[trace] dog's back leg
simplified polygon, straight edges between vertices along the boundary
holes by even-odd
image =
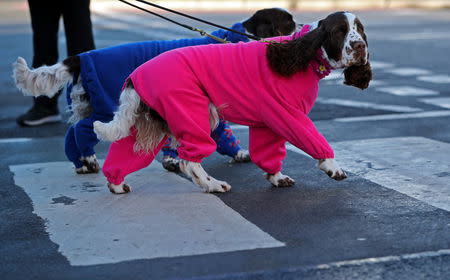
[[[180,160],[180,168],[182,172],[192,179],[194,183],[195,183],[201,187],[207,192],[226,192],[231,190],[231,186],[226,182],[217,180],[211,176],[207,174],[205,170],[202,167],[200,163],[184,160]]]
[[[18,88],[25,94],[36,96],[44,95],[45,96],[52,97],[69,82],[73,79],[73,72],[79,69],[79,56],[75,56],[69,58],[64,61],[51,66],[44,66],[34,69],[29,69],[25,60],[20,56],[13,65],[13,77]]]
[[[112,121],[108,123],[103,123],[99,121],[95,121],[93,125],[94,127],[94,131],[99,139],[101,139],[112,142],[123,138],[128,136],[130,132],[130,128],[135,124],[138,114],[138,110],[140,102],[140,98],[132,86],[127,85],[121,94],[120,99],[120,105],[118,111],[115,112],[114,117]]]
[[[113,142],[110,147],[106,158],[102,168],[104,174],[108,181],[108,187],[111,192],[117,194],[126,193],[130,191],[130,187],[124,181],[125,177],[129,174],[146,167],[151,164],[157,154],[162,147],[167,138],[167,136],[162,137],[156,147],[149,151],[136,151],[135,149],[137,130],[133,128],[131,128],[130,135],[120,140]]]

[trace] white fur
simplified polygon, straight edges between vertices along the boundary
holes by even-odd
[[[84,89],[82,85],[80,78],[77,83],[74,85],[70,94],[71,104],[71,109],[69,110],[72,114],[68,120],[69,123],[74,124],[78,123],[81,120],[86,118],[93,112],[93,108],[89,101],[82,98],[87,94]]]
[[[139,106],[140,102],[139,96],[133,88],[129,87],[125,87],[123,91],[120,96],[120,105],[118,111],[114,115],[114,117],[112,121],[108,123],[103,123],[99,121],[95,121],[93,125],[94,127],[94,131],[97,135],[98,138],[104,140],[112,142],[119,140],[128,136],[130,129],[135,123],[137,116],[137,110]]]
[[[84,161],[89,162],[87,163],[93,164],[97,162],[96,156],[94,153],[93,155],[85,157],[81,157],[81,160]]]
[[[181,159],[180,162],[180,169],[184,174],[192,179],[194,183],[195,183],[201,187],[207,192],[226,192],[231,190],[231,186],[227,182],[223,181],[216,180],[216,179],[208,175],[202,167],[200,163],[193,162]]]
[[[349,30],[347,34],[346,38],[344,42],[344,46],[342,52],[342,63],[346,66],[350,65],[354,63],[355,63],[354,58],[354,52],[357,51],[352,48],[351,43],[356,42],[361,42],[365,43],[365,42],[360,33],[358,32],[356,22],[355,24],[356,17],[354,14],[346,12],[345,14],[347,18],[349,26]],[[365,61],[367,61],[368,50],[366,50],[366,54]]]
[[[112,193],[117,194],[121,194],[129,192],[129,191],[125,190],[124,186],[124,182],[123,181],[120,185],[116,185],[111,183],[108,184],[108,187]]]
[[[318,161],[318,168],[326,173],[332,178],[338,180],[342,180],[346,178],[348,178],[347,177],[346,173],[342,170],[333,158],[328,158],[326,159],[322,159]]]
[[[279,172],[275,174],[265,174],[266,179],[273,185],[277,187],[285,187],[292,186],[295,184],[295,180],[286,175],[284,175],[280,172]]]
[[[70,81],[74,78],[68,69],[62,62],[51,66],[43,66],[33,70],[29,69],[26,62],[22,57],[18,57],[15,63],[13,63],[13,77],[18,88],[25,94],[35,96],[46,95],[44,96],[52,97]]]
[[[244,149],[240,149],[236,155],[234,156],[233,161],[236,162],[250,162],[251,160],[249,151]]]

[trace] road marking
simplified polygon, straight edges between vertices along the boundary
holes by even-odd
[[[336,160],[343,169],[382,186],[402,193],[438,208],[450,211],[450,163],[449,159],[450,151],[450,144],[421,137],[397,137],[392,138],[368,139],[330,143],[334,150]],[[289,150],[305,155],[305,153],[290,145]]]
[[[414,113],[392,114],[378,115],[358,117],[337,118],[333,121],[344,122],[348,122],[369,121],[392,120],[407,119],[420,118],[439,117],[443,117],[450,116],[450,110],[441,110],[437,111],[430,111]]]
[[[426,31],[428,32],[413,33],[397,34],[396,35],[391,37],[390,39],[396,41],[403,41],[414,40],[412,41],[420,40],[424,40],[445,39],[450,39],[450,33],[448,32],[435,32],[437,31],[430,32]]]
[[[446,84],[450,83],[450,76],[446,75],[436,75],[432,76],[423,76],[417,77],[418,80],[423,81],[440,84]]]
[[[389,111],[396,112],[406,112],[404,113],[413,112],[418,112],[423,110],[419,108],[410,107],[406,106],[392,105],[379,104],[367,102],[353,101],[349,100],[337,99],[331,99],[317,98],[316,102],[322,104],[329,104],[341,106],[350,107],[369,109],[373,109]]]
[[[436,106],[442,107],[443,108],[450,109],[450,97],[445,97],[447,98],[437,98],[419,99],[422,102]]]
[[[105,178],[100,174],[76,175],[69,162],[42,163],[10,166],[16,185],[21,186],[32,200],[34,212],[46,221],[46,228],[52,241],[58,244],[60,252],[70,261],[71,265],[90,265],[119,262],[128,260],[183,256],[284,246],[284,243],[278,241],[241,216],[222,202],[217,196],[205,193],[189,181],[175,174],[165,171],[157,161],[148,167],[128,176],[127,181],[132,187],[132,192],[125,195],[113,195],[107,190]]]
[[[394,64],[392,63],[377,61],[370,61],[371,68],[374,69],[381,69],[390,68],[394,67]]]
[[[3,139],[0,139],[0,144],[9,143],[13,143],[28,142],[32,140],[32,138],[7,138]]]
[[[425,69],[417,68],[400,68],[396,67],[396,68],[389,69],[385,69],[384,71],[395,75],[403,76],[407,76],[426,75],[430,75],[431,73],[431,71]]]
[[[328,263],[315,266],[315,268],[327,270],[334,268],[343,268],[353,266],[361,266],[374,264],[381,263],[390,263],[399,262],[404,260],[408,260],[410,261],[416,259],[422,259],[434,257],[444,257],[450,255],[450,249],[443,249],[436,251],[429,251],[417,253],[399,255],[397,256],[391,256],[377,257],[361,259],[344,261]]]
[[[377,91],[379,91],[399,96],[426,96],[439,95],[439,92],[433,90],[408,86],[392,86],[390,87],[384,87],[376,88]]]
[[[450,190],[449,186],[450,178],[450,144],[421,137],[397,137],[393,138],[370,139],[339,142],[333,144],[337,161],[346,170],[388,188],[392,189],[429,204],[435,207],[450,211]]]

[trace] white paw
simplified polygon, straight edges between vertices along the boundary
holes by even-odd
[[[344,179],[348,177],[347,176],[345,172],[338,165],[333,158],[329,158],[327,159],[320,159],[318,162],[318,168],[326,173],[331,178],[339,181]]]
[[[83,169],[84,172],[76,172],[80,174],[93,173],[97,173],[100,171],[100,167],[96,158],[96,156],[94,153],[93,155],[85,157],[81,157],[80,159],[83,163],[83,167],[86,167],[86,171]]]
[[[182,172],[192,179],[194,183],[201,187],[207,192],[226,192],[231,190],[231,186],[226,182],[217,180],[211,176],[207,174],[205,170],[202,167],[200,163],[193,162],[184,160],[180,160],[180,168]]]
[[[120,185],[116,185],[111,183],[107,183],[109,184],[107,185],[111,193],[118,194],[122,194],[130,192],[131,189],[130,188],[128,185],[122,182]]]
[[[241,148],[235,156],[234,155],[233,161],[238,163],[249,162],[251,161],[250,155],[248,150],[242,149]]]
[[[279,172],[275,174],[270,174],[266,173],[265,176],[265,178],[275,186],[278,187],[289,187],[294,185],[295,184],[295,180],[286,175],[284,175],[280,172]]]

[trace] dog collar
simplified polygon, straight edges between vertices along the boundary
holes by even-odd
[[[316,55],[315,59],[311,60],[310,64],[313,68],[316,73],[319,77],[319,79],[321,79],[329,75],[330,74],[332,69],[333,69],[325,57],[323,52],[321,48],[319,48]],[[293,39],[297,39],[304,36],[306,34],[310,31],[311,27],[310,25],[306,24],[305,24],[300,31],[293,34]]]

